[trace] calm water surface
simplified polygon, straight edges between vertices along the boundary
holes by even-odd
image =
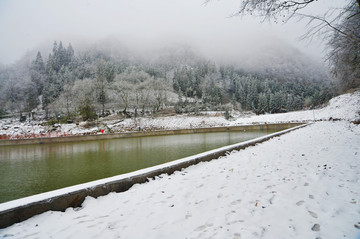
[[[0,203],[48,191],[125,173],[171,161],[220,147],[244,141],[265,135],[272,132],[264,130],[264,131],[236,132],[189,134],[185,135],[161,136],[106,140],[74,143],[62,143],[42,145],[14,146],[0,147]]]

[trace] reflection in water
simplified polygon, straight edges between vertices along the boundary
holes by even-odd
[[[182,135],[162,136],[107,140],[72,143],[63,143],[43,145],[13,146],[0,148],[0,203],[14,199],[90,181],[121,174],[156,165],[192,155],[227,145],[237,143],[264,135],[270,132],[262,131],[246,132],[207,133]]]

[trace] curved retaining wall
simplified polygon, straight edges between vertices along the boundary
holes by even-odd
[[[182,169],[201,162],[208,161],[224,156],[229,152],[246,148],[268,140],[272,138],[308,125],[305,124],[244,142],[224,147],[181,159],[160,165],[140,170],[130,173],[108,178],[87,183],[52,191],[4,203],[0,204],[0,228],[4,228],[16,223],[23,221],[33,216],[50,210],[55,211],[64,211],[69,207],[80,207],[87,196],[95,197],[104,196],[111,192],[122,192],[126,191],[135,184],[147,182],[149,178],[153,178],[162,174],[171,174]]]
[[[247,125],[239,126],[219,127],[205,128],[185,129],[175,130],[153,131],[147,131],[131,132],[108,134],[87,135],[69,136],[59,137],[45,138],[23,139],[4,140],[0,140],[0,146],[22,145],[39,144],[61,143],[66,142],[75,142],[84,141],[101,140],[112,139],[125,138],[136,137],[157,136],[172,135],[185,134],[202,133],[217,132],[240,131],[263,130],[281,130],[296,126],[303,124],[304,123],[281,123],[279,124],[267,124]]]

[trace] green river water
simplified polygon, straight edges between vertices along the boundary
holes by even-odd
[[[257,131],[213,133],[206,133],[164,136],[159,136],[105,140],[70,143],[61,143],[41,145],[11,146],[0,147],[0,203],[40,193],[108,177],[126,173],[160,164],[228,145],[259,137],[274,131]]]

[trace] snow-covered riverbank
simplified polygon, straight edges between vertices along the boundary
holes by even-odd
[[[229,238],[360,238],[360,126],[349,122],[359,119],[360,92],[334,98],[327,107],[319,110],[253,117],[232,121],[232,123],[275,122],[312,120],[315,114],[316,119],[343,119],[339,121],[321,121],[252,147],[236,152],[232,152],[229,156],[192,166],[172,175],[163,175],[145,184],[133,186],[129,191],[122,193],[113,193],[97,199],[88,197],[81,208],[70,208],[64,212],[47,212],[0,231],[0,238]]]
[[[57,137],[69,135],[95,134],[108,133],[109,129],[113,132],[120,132],[137,131],[140,126],[143,131],[197,128],[202,128],[220,126],[232,126],[248,124],[286,122],[303,122],[325,120],[333,119],[352,120],[359,118],[360,91],[350,94],[346,94],[335,98],[330,101],[328,106],[320,109],[279,114],[269,114],[257,116],[253,114],[242,114],[238,112],[233,112],[233,118],[227,121],[221,113],[212,112],[211,114],[197,116],[181,115],[163,117],[128,119],[117,120],[111,119],[100,119],[97,126],[83,122],[77,125],[75,123],[71,124],[58,124],[54,126],[47,126],[35,121],[21,123],[13,119],[0,120],[0,136],[16,139],[17,138],[42,137]]]

